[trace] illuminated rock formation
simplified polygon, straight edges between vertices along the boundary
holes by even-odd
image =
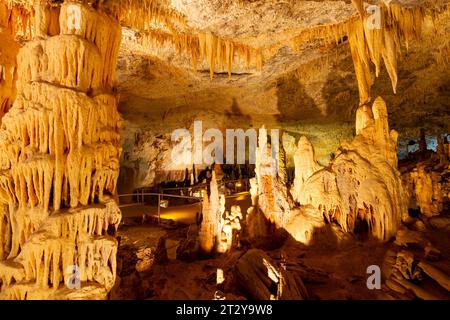
[[[406,176],[404,176],[405,184],[408,188],[412,208],[419,208],[421,213],[425,216],[430,217],[440,215],[443,209],[443,195],[442,186],[440,182],[441,178],[441,174],[428,167],[424,163],[420,163],[410,172],[406,173]]]
[[[420,8],[414,8],[408,9],[396,4],[382,4],[375,6],[370,15],[366,10],[361,2],[356,1],[355,4],[360,14],[360,18],[348,23],[347,26],[347,32],[356,74],[360,98],[360,106],[370,102],[371,96],[371,87],[373,83],[370,63],[372,62],[375,66],[375,76],[379,76],[383,60],[391,81],[393,92],[396,93],[398,80],[397,69],[397,56],[400,51],[400,44],[404,42],[407,48],[409,43],[412,39],[420,37],[425,16],[424,11]]]
[[[310,204],[322,211],[329,221],[336,221],[345,231],[352,232],[358,220],[366,223],[372,235],[381,240],[388,240],[394,236],[402,218],[407,217],[407,208],[406,199],[397,167],[397,133],[388,129],[386,104],[381,98],[377,98],[372,107],[373,120],[369,118],[370,114],[364,106],[357,113],[357,129],[359,133],[352,142],[343,143],[329,166],[314,173],[303,185],[301,189],[293,191],[300,196],[298,200],[302,205]]]
[[[221,224],[222,225],[220,242],[218,246],[218,252],[224,253],[230,251],[237,243],[239,237],[239,233],[241,230],[241,222],[243,218],[240,207],[238,206],[232,206],[230,213],[226,212]]]
[[[6,112],[10,109],[11,105],[15,98],[16,90],[14,84],[16,76],[16,57],[18,52],[19,46],[13,39],[9,32],[3,31],[0,26],[0,40],[2,44],[0,48],[0,120]]]
[[[441,131],[439,128],[436,133],[437,141],[437,148],[436,152],[439,160],[439,164],[443,166],[445,166],[447,163],[448,162],[446,149],[444,142],[442,138]]]
[[[299,139],[297,151],[294,155],[295,175],[294,184],[292,188],[294,200],[298,201],[300,195],[294,192],[301,190],[306,180],[313,174],[322,168],[317,162],[315,158],[314,149],[312,145],[306,137],[303,136]]]
[[[280,156],[280,150],[281,146],[278,135],[271,135],[271,143],[268,142],[267,129],[263,128],[259,130],[258,145],[256,152],[256,162],[255,167],[256,181],[252,182],[252,199],[257,200],[257,204],[254,208],[263,212],[267,220],[278,228],[283,228],[286,224],[290,217],[290,210],[293,206],[293,202],[287,189],[286,183],[280,172],[283,172],[285,164]]]
[[[85,5],[68,2],[55,12],[43,2],[35,8],[34,39],[26,43],[17,55],[17,97],[10,111],[3,117],[0,133],[0,202],[2,206],[0,224],[1,233],[0,244],[0,261],[1,297],[8,299],[97,299],[106,298],[115,281],[117,244],[114,234],[121,219],[121,213],[112,197],[116,192],[120,153],[119,116],[116,109],[118,99],[112,94],[116,61],[121,32],[119,25],[115,20]],[[61,34],[54,35],[57,29]]]
[[[432,246],[425,233],[417,231],[413,231],[404,227],[398,230],[395,242],[387,252],[383,264],[383,272],[386,279],[386,286],[395,292],[404,296],[411,294],[419,299],[428,300],[441,300],[448,299],[448,295],[445,291],[450,292],[450,277],[435,264],[429,261],[435,261],[441,259],[439,250]],[[422,284],[430,279],[434,280],[432,286]],[[424,255],[420,254],[418,249],[423,249]]]
[[[200,252],[207,255],[210,254],[219,248],[222,230],[222,217],[225,211],[225,200],[224,195],[220,195],[216,179],[215,172],[213,169],[210,186],[209,195],[205,190],[203,194],[202,209],[202,216],[203,216],[199,232],[199,242]]]
[[[235,270],[235,275],[239,282],[240,287],[249,294],[252,299],[261,300],[302,300],[308,298],[308,294],[301,278],[296,276],[291,272],[286,270],[286,266],[282,264],[279,267],[264,251],[256,249],[251,249],[238,260]]]

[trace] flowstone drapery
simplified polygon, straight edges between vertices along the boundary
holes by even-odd
[[[335,221],[347,232],[355,231],[357,223],[365,223],[370,234],[381,240],[388,240],[395,235],[402,219],[407,217],[407,199],[400,175],[397,169],[397,132],[389,130],[387,109],[384,100],[379,97],[375,101],[372,107],[362,106],[357,110],[356,130],[357,134],[353,141],[343,143],[328,167],[318,170],[310,175],[297,191],[294,187],[293,194],[299,195],[297,199],[301,205],[311,205],[315,208],[318,208],[328,221]],[[311,157],[310,150],[304,156]]]
[[[62,5],[58,15],[43,3],[35,8],[34,38],[23,46],[17,57],[17,97],[10,111],[3,117],[0,132],[0,299],[104,299],[115,282],[117,243],[114,235],[122,216],[114,198],[119,170],[120,143],[117,99],[113,92],[116,62],[121,36],[120,26],[115,20],[86,5],[68,2]],[[53,35],[57,28],[60,34]]]

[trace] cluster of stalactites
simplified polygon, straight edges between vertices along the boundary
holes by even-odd
[[[21,207],[38,207],[46,209],[49,207],[50,193],[53,189],[53,210],[59,210],[62,200],[66,206],[76,207],[78,204],[85,205],[94,201],[96,196],[101,200],[104,190],[114,194],[118,176],[120,145],[118,130],[119,116],[115,107],[117,103],[116,97],[110,94],[103,93],[111,90],[115,77],[114,72],[120,40],[120,27],[113,19],[86,6],[70,3],[61,5],[60,28],[62,35],[33,40],[25,45],[18,55],[18,73],[17,88],[20,93],[13,108],[3,120],[0,136],[2,153],[0,157],[1,179],[0,202],[7,204],[16,203]],[[73,29],[66,23],[69,9],[73,4],[79,8],[81,23],[79,28]]]
[[[10,108],[15,98],[16,94],[15,82],[17,75],[17,69],[16,58],[19,47],[19,45],[15,42],[10,34],[4,31],[2,31],[0,26],[0,37],[2,44],[0,47],[0,121],[3,116]]]
[[[422,31],[422,27],[425,16],[424,9],[419,7],[409,8],[404,8],[398,4],[389,4],[391,5],[379,4],[379,17],[376,17],[372,14],[367,14],[363,9],[359,20],[357,19],[346,25],[353,60],[357,79],[361,105],[368,103],[371,99],[371,88],[372,84],[371,67],[370,62],[374,63],[376,76],[379,76],[383,61],[392,83],[393,92],[396,93],[398,79],[397,72],[397,58],[400,52],[402,43],[408,48],[410,42],[414,39],[420,38]]]
[[[40,234],[45,233],[48,237],[64,239],[76,242],[81,235],[92,236],[106,236],[109,227],[113,226],[117,229],[120,219],[120,212],[116,210],[111,200],[108,200],[105,206],[70,209],[62,213],[50,215],[48,211],[40,208],[19,208],[12,206],[6,208],[1,212],[0,229],[4,230],[2,242],[0,240],[0,260],[7,258],[14,258],[21,252],[31,235],[40,230]]]
[[[25,40],[29,40],[37,36],[52,35],[59,34],[59,25],[58,18],[60,10],[60,4],[56,2],[44,0],[23,1],[3,0],[0,3],[0,26],[6,29],[12,36]]]
[[[97,282],[109,290],[115,282],[116,268],[117,240],[108,235],[111,226],[118,227],[121,219],[121,213],[111,198],[102,206],[80,208],[67,210],[60,213],[48,216],[48,212],[40,209],[11,209],[9,215],[6,211],[0,213],[0,230],[10,229],[14,237],[0,241],[0,278],[2,282],[0,297],[7,297],[14,292],[14,287],[23,283],[28,285],[22,288],[26,291],[48,289],[50,284],[53,289],[61,289],[61,281],[68,286],[74,273],[79,274],[81,282]],[[9,259],[1,262],[7,255]],[[10,235],[3,232],[1,236]]]
[[[394,93],[396,93],[397,81],[397,57],[403,44],[407,49],[412,41],[421,37],[423,24],[427,14],[426,10],[421,7],[406,8],[394,3],[389,4],[379,3],[378,7],[380,16],[375,16],[379,12],[366,11],[363,1],[354,1],[360,15],[351,18],[343,23],[324,25],[305,30],[291,40],[293,48],[299,50],[303,44],[316,40],[320,40],[328,44],[344,42],[345,37],[348,37],[357,79],[361,105],[368,103],[371,99],[372,78],[371,73],[371,62],[375,67],[375,75],[379,76],[383,61],[390,78]],[[445,46],[441,49],[445,52]]]
[[[124,0],[118,1],[107,1],[101,6],[111,13],[124,25],[140,31],[142,34],[139,41],[145,48],[155,44],[159,46],[167,44],[171,44],[177,49],[178,53],[188,53],[191,57],[193,69],[197,70],[198,61],[205,61],[209,64],[211,80],[216,70],[225,71],[231,76],[233,65],[235,62],[236,58],[245,62],[248,68],[255,66],[258,70],[262,70],[263,60],[262,50],[241,44],[236,41],[219,37],[211,33],[204,33],[189,29],[187,26],[186,19],[180,14],[175,11],[165,7],[158,1],[154,0],[142,0],[140,1]]]
[[[48,16],[45,12],[46,4],[42,4],[43,15],[38,14],[40,34],[22,48],[17,56],[17,97],[11,109],[2,120],[0,132],[0,260],[8,259],[0,262],[1,291],[0,297],[24,298],[31,295],[38,298],[47,298],[52,291],[49,286],[63,290],[62,297],[71,294],[60,285],[76,272],[80,275],[80,281],[88,283],[94,296],[105,297],[115,281],[117,241],[109,235],[117,229],[121,216],[116,202],[104,193],[114,194],[118,177],[120,149],[118,102],[112,91],[115,77],[114,73],[121,36],[121,29],[116,20],[81,3],[70,2],[60,5],[59,26],[60,35],[50,35],[46,25]],[[75,6],[80,15],[80,24],[73,26],[67,23],[71,6]],[[67,270],[74,267],[78,270]]]
[[[84,94],[43,83],[34,82],[26,86],[15,102],[15,107],[4,117],[0,137],[2,153],[0,163],[2,170],[8,170],[0,174],[0,202],[7,204],[16,203],[22,207],[34,207],[49,208],[51,192],[53,189],[53,208],[59,208],[62,202],[75,208],[79,203],[85,205],[94,201],[95,197],[102,198],[105,189],[114,194],[119,170],[120,140],[118,130],[119,115],[110,107],[117,104],[115,98],[109,95],[101,95],[91,99]]]
[[[244,62],[247,68],[255,67],[260,71],[263,65],[263,53],[261,49],[256,49],[229,39],[223,39],[211,33],[188,34],[172,33],[167,33],[163,31],[155,30],[150,30],[143,33],[140,41],[143,47],[154,44],[161,46],[167,43],[172,44],[177,50],[180,53],[184,52],[190,54],[193,68],[197,71],[198,61],[207,61],[210,71],[210,78],[213,79],[215,71],[227,71],[230,78],[231,77],[233,65],[237,62]]]
[[[185,17],[173,10],[162,5],[160,0],[107,0],[99,7],[105,9],[123,25],[129,26],[139,30],[149,30],[154,24],[163,25],[172,31],[175,31],[176,26],[185,26],[187,25]]]

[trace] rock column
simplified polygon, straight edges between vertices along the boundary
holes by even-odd
[[[18,72],[17,97],[11,109],[3,118],[0,133],[0,258],[1,299],[105,299],[115,282],[117,243],[114,234],[122,216],[114,199],[119,169],[120,148],[118,102],[113,90],[116,63],[121,37],[121,30],[117,21],[87,5],[68,1],[57,10],[49,10],[45,3],[38,4],[35,10],[34,39],[23,46],[17,57]]]

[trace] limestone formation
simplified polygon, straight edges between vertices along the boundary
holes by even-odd
[[[2,207],[1,225],[2,235],[0,239],[0,261],[1,297],[9,299],[40,299],[105,298],[115,283],[117,242],[113,235],[122,218],[114,199],[119,168],[120,141],[118,132],[119,116],[116,109],[118,99],[112,92],[117,55],[121,32],[116,21],[86,5],[68,2],[54,11],[43,2],[36,5],[33,38],[22,47],[17,56],[17,97],[10,111],[3,117],[0,132],[0,200]],[[74,11],[79,12],[79,24],[71,25],[70,13]]]
[[[373,83],[371,73],[371,61],[375,66],[375,73],[378,78],[381,68],[381,61],[383,61],[391,81],[393,92],[396,93],[398,80],[397,71],[397,57],[400,50],[401,43],[404,42],[407,48],[410,40],[421,37],[422,25],[426,16],[421,8],[414,8],[408,9],[396,4],[381,4],[375,8],[379,11],[378,16],[374,16],[375,13],[369,14],[360,1],[357,5],[360,14],[360,18],[348,23],[348,36],[357,79],[360,98],[360,105],[367,104],[371,99],[371,87]]]
[[[5,31],[0,26],[0,40],[2,44],[0,47],[0,121],[3,116],[10,108],[15,98],[16,93],[16,89],[14,85],[14,82],[17,76],[17,70],[16,57],[20,47],[14,40],[10,33]]]
[[[419,208],[421,213],[425,216],[432,217],[440,214],[443,209],[443,197],[442,186],[440,182],[441,177],[439,173],[431,170],[430,168],[427,169],[424,163],[419,163],[415,168],[404,177],[405,183],[409,190],[411,206],[413,208]]]
[[[347,299],[450,299],[448,232],[450,228],[450,150],[446,135],[449,131],[450,0],[314,0],[0,0],[0,299]],[[370,268],[380,264],[384,255],[381,290],[370,290]],[[163,193],[164,203],[156,203],[146,192]],[[214,153],[214,162],[204,159]]]
[[[256,152],[256,162],[255,166],[256,180],[252,185],[252,194],[257,194],[257,197],[251,197],[258,200],[254,210],[261,210],[264,214],[267,220],[278,228],[283,228],[286,224],[290,217],[290,209],[294,206],[283,177],[279,174],[283,171],[285,164],[279,160],[280,150],[282,147],[278,140],[278,137],[271,136],[272,140],[269,144],[268,139],[267,130],[263,128],[259,130],[258,145]]]
[[[423,248],[425,251],[425,259],[430,258],[427,254],[431,245],[424,233],[410,230],[407,228],[401,228],[397,234],[395,244],[403,248],[393,247],[387,252],[384,262],[383,268],[386,279],[386,286],[393,291],[403,296],[412,293],[413,296],[424,300],[439,300],[448,299],[450,291],[450,277],[432,262],[423,260],[414,248]],[[423,285],[427,277],[434,280],[430,285]],[[441,259],[437,256],[437,260]]]
[[[256,249],[252,249],[240,258],[236,266],[235,273],[239,281],[241,287],[250,294],[253,299],[260,300],[301,300],[306,299],[308,295],[300,278],[294,278],[293,274],[282,266],[278,267],[272,259],[261,250]]]
[[[231,212],[226,212],[220,224],[222,226],[221,233],[220,241],[218,245],[218,252],[222,253],[231,251],[232,248],[237,245],[239,237],[240,232],[242,227],[241,222],[243,218],[240,207],[238,206],[231,206]]]
[[[225,212],[225,202],[224,195],[219,194],[218,185],[216,179],[215,171],[212,171],[212,176],[209,189],[209,194],[205,191],[203,192],[202,211],[202,216],[203,216],[199,232],[199,243],[200,253],[208,255],[216,250],[220,250],[221,237],[222,233],[222,225],[223,215]]]
[[[381,240],[388,240],[395,235],[401,221],[407,214],[407,203],[399,172],[397,170],[397,133],[389,130],[386,105],[382,98],[377,98],[372,107],[371,114],[363,105],[357,113],[357,127],[358,133],[352,142],[343,143],[329,166],[314,173],[307,179],[299,190],[294,190],[294,194],[299,195],[298,201],[302,205],[310,204],[321,211],[329,221],[336,221],[345,231],[352,232],[358,220],[366,222],[372,235]]]
[[[295,173],[294,185],[293,186],[292,191],[300,191],[307,179],[311,176],[317,171],[321,169],[321,166],[317,162],[315,158],[314,149],[312,145],[306,137],[303,136],[299,139],[297,151],[294,155]],[[301,195],[293,193],[294,200],[298,201]]]

